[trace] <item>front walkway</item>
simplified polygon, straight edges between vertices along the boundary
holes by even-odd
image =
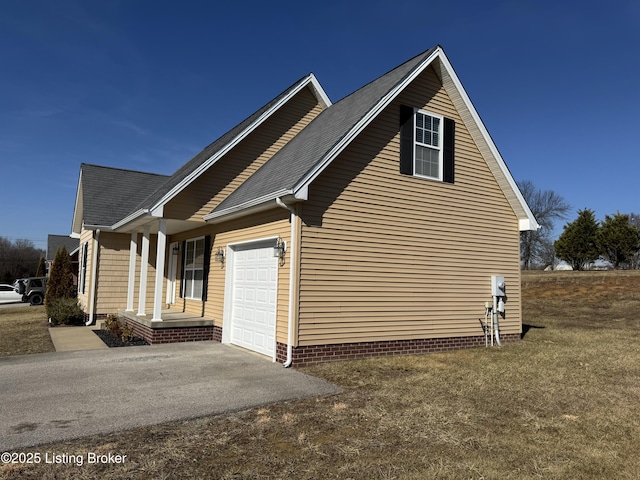
[[[92,331],[101,327],[100,326],[64,326],[50,327],[49,332],[56,352],[71,351],[92,350],[105,349],[110,348]]]

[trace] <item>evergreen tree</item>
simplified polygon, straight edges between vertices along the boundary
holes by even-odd
[[[42,277],[46,276],[46,262],[44,258],[41,258],[35,275],[37,277]]]
[[[582,270],[599,257],[596,238],[599,227],[593,211],[589,209],[579,210],[577,219],[572,222],[565,225],[563,232],[554,244],[557,257],[565,261],[571,265],[574,270]]]
[[[637,229],[630,224],[629,215],[617,213],[612,216],[606,215],[605,219],[597,233],[597,245],[599,250],[606,259],[612,264],[614,269],[618,269],[624,265],[629,265],[634,256],[640,247],[640,235]]]
[[[48,312],[57,300],[63,298],[73,298],[75,297],[71,259],[65,247],[63,246],[57,250],[51,269],[47,285],[45,300],[45,306]]]

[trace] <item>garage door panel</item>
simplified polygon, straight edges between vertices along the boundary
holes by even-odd
[[[234,252],[233,273],[232,317],[231,342],[238,345],[266,355],[272,356],[275,351],[275,335],[277,287],[277,258],[273,258],[273,247],[264,245],[251,248],[247,247]]]

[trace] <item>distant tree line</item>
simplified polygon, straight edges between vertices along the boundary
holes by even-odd
[[[31,276],[35,276],[39,273],[44,276],[44,270],[38,273],[39,267],[42,269],[44,265],[44,258],[46,254],[44,250],[36,248],[31,240],[19,239],[13,242],[4,237],[0,237],[0,283],[12,283],[17,279]]]
[[[555,221],[566,218],[571,206],[556,192],[549,190],[539,190],[531,181],[522,181],[517,183],[523,196],[540,226],[539,230],[521,232],[520,242],[521,246],[521,265],[523,269],[542,269],[550,266],[554,267],[559,260],[565,260],[575,271],[591,268],[596,261],[606,262],[614,269],[640,269],[640,215],[635,213],[606,215],[604,221],[598,222],[593,211],[588,209],[578,211],[578,217],[572,222],[566,224],[560,237],[554,242],[551,238]]]
[[[567,262],[575,270],[584,270],[590,268],[595,261],[599,260],[608,262],[613,269],[636,269],[640,267],[640,228],[639,216],[633,213],[629,214],[617,213],[613,215],[605,215],[604,221],[600,222],[596,220],[594,212],[589,209],[578,210],[578,217],[572,222],[566,224],[563,232],[554,244],[557,257]]]

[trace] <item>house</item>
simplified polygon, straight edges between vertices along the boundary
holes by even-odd
[[[519,339],[522,326],[520,278],[519,231],[538,228],[531,212],[442,48],[438,45],[395,68],[333,105],[313,74],[305,76],[169,176],[82,164],[73,221],[73,234],[80,238],[79,298],[90,321],[115,312],[151,343],[211,339],[244,347],[286,365],[300,366],[333,359],[420,352],[485,345],[479,320],[491,295],[491,275],[504,275],[509,297],[500,326],[503,341]]]
[[[50,271],[57,252],[60,248],[65,247],[70,257],[71,261],[74,285],[77,285],[78,266],[79,246],[78,238],[74,238],[67,235],[59,235],[49,234],[48,237],[46,255],[46,270],[48,275]]]

